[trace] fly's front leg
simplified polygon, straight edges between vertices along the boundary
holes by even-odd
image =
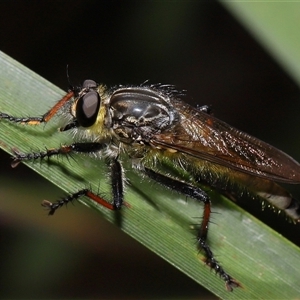
[[[186,183],[175,179],[161,174],[145,167],[145,172],[147,176],[161,184],[171,189],[183,194],[196,200],[204,204],[203,217],[202,222],[197,235],[198,249],[204,251],[206,258],[205,262],[225,281],[226,289],[232,292],[233,288],[241,286],[237,281],[228,274],[224,270],[216,259],[207,242],[208,227],[210,218],[211,210],[211,203],[209,197],[206,192],[205,192],[199,188],[197,188]]]
[[[15,117],[2,112],[0,112],[0,119],[5,119],[11,122],[24,124],[33,125],[37,125],[43,123],[47,123],[64,105],[74,97],[74,92],[70,91],[47,112],[43,115],[40,117]]]

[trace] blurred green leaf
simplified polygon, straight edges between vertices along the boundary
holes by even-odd
[[[299,37],[300,27],[299,17],[300,13],[300,3],[297,1],[275,1],[271,0],[261,1],[248,1],[244,0],[236,1],[228,1],[220,1],[241,23],[251,34],[282,67],[289,75],[293,77],[296,82],[300,85],[300,41]]]

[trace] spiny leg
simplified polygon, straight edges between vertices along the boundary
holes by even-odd
[[[49,214],[53,215],[56,210],[60,207],[80,197],[85,196],[96,202],[101,205],[111,210],[120,210],[124,202],[124,196],[123,175],[121,163],[117,159],[113,159],[110,163],[111,173],[111,178],[113,198],[113,202],[111,203],[94,193],[89,189],[83,189],[66,197],[65,197],[54,203],[52,203],[46,200],[43,201],[42,205],[50,210]],[[52,149],[47,149],[44,151],[28,153],[27,154],[21,153],[15,151],[13,158],[12,167],[16,167],[20,162],[24,161],[49,158],[53,156],[66,155],[73,153],[71,152],[82,153],[95,153],[101,150],[107,146],[100,143],[92,142],[90,143],[76,143],[58,148]]]
[[[123,172],[121,164],[117,159],[113,159],[110,164],[111,172],[111,181],[112,187],[113,201],[113,205],[115,210],[120,210],[124,202],[124,189],[123,176]]]
[[[53,215],[57,209],[63,206],[63,205],[67,205],[68,203],[78,199],[79,198],[83,196],[85,196],[99,204],[111,210],[115,210],[115,209],[114,205],[109,202],[98,195],[94,193],[89,189],[83,189],[74,193],[62,198],[59,200],[53,203],[47,200],[43,200],[42,205],[48,209],[49,209],[49,215]]]
[[[196,200],[204,203],[203,217],[202,222],[197,235],[198,249],[204,251],[206,258],[206,264],[210,266],[225,281],[225,286],[228,291],[232,291],[236,287],[242,286],[233,278],[229,274],[228,275],[215,258],[207,242],[207,238],[208,228],[211,211],[210,207],[211,203],[208,195],[202,190],[186,183],[167,176],[163,175],[145,167],[145,174],[152,179],[165,186],[171,189],[183,194]]]
[[[104,145],[104,144],[93,142],[85,143],[74,143],[70,145],[64,145],[59,148],[50,149],[46,149],[45,151],[26,153],[21,153],[15,150],[12,163],[11,162],[12,167],[16,167],[20,162],[25,161],[33,161],[33,160],[49,158],[53,156],[69,155],[75,152],[76,153],[94,153],[98,152],[107,146]]]
[[[122,228],[122,224],[123,218],[122,219],[121,209],[123,205],[128,206],[130,206],[128,204],[124,202],[124,186],[123,171],[121,163],[116,159],[114,159],[110,162],[111,180],[111,185],[113,200],[113,205],[115,212],[114,218],[115,222],[115,223],[118,227]]]
[[[42,123],[46,123],[64,106],[70,99],[74,97],[74,92],[70,91],[60,100],[47,112],[42,116],[40,117],[16,117],[0,112],[0,119],[5,119],[11,122],[26,124],[31,125],[37,125]]]

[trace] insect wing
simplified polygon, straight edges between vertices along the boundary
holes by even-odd
[[[300,164],[285,153],[266,143],[243,132],[238,130],[224,122],[208,114],[190,106],[183,102],[174,100],[172,103],[179,113],[181,118],[179,122],[171,129],[155,135],[152,137],[151,142],[154,147],[175,150],[189,155],[196,158],[204,160],[256,176],[280,182],[291,183],[300,183]]]

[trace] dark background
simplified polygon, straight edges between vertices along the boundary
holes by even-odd
[[[188,91],[188,101],[194,104],[210,104],[215,115],[234,126],[274,145],[300,160],[299,128],[298,115],[300,104],[300,92],[296,84],[235,19],[218,2],[185,1],[0,1],[0,38],[1,50],[34,71],[65,90],[69,87],[65,71],[68,63],[71,81],[77,84],[88,78],[111,85],[118,84],[139,84],[148,79],[152,82],[170,83]],[[30,195],[42,190],[49,195],[60,196],[59,191],[22,166],[12,171],[9,166],[9,156],[1,152],[0,160],[2,180],[11,178],[14,185],[11,189],[22,191],[17,182],[34,183],[30,191],[23,191],[30,198],[15,208],[13,193],[2,193],[0,213],[1,234],[0,297],[11,298],[134,298],[187,298],[200,297],[202,292],[198,285],[112,226],[103,221],[100,229],[94,212],[79,205],[67,210],[65,219],[50,219],[40,212],[40,195],[37,201],[32,201]],[[250,201],[240,203],[299,246],[298,227],[283,221],[268,211],[261,212],[261,204]],[[51,270],[53,252],[62,254],[57,264],[66,271],[52,282],[47,280],[47,275],[52,278]],[[95,234],[86,234],[95,226]],[[294,189],[299,198],[300,190]],[[8,198],[11,206],[5,206]]]

